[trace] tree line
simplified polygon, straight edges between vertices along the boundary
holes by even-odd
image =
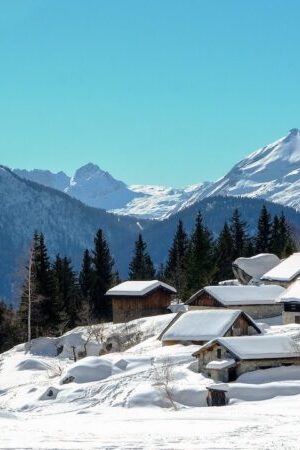
[[[75,272],[71,260],[65,256],[58,255],[51,262],[43,234],[35,231],[26,269],[19,306],[17,312],[0,302],[0,351],[28,338],[30,322],[30,338],[41,336],[60,335],[78,325],[82,325],[112,320],[112,311],[110,299],[104,295],[107,290],[121,281],[118,272],[114,270],[114,261],[103,232],[100,228],[95,236],[93,249],[84,251],[80,273]],[[252,256],[258,253],[273,253],[282,258],[294,252],[296,247],[291,231],[284,215],[272,217],[264,205],[258,220],[255,236],[249,234],[247,223],[241,219],[239,211],[235,210],[229,222],[225,223],[218,237],[214,238],[204,223],[201,212],[197,214],[191,235],[185,231],[183,222],[179,220],[165,263],[156,269],[141,234],[137,237],[128,270],[128,280],[147,280],[157,278],[170,284],[177,289],[178,297],[185,300],[196,291],[206,285],[232,278],[232,261],[241,256]]]

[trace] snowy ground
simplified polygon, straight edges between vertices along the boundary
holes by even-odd
[[[300,367],[289,367],[259,371],[243,375],[236,383],[231,383],[229,391],[230,403],[227,407],[211,408],[206,407],[206,388],[212,381],[191,370],[193,361],[191,354],[198,346],[179,346],[162,347],[156,336],[174,315],[143,319],[136,322],[143,341],[127,351],[111,353],[103,356],[90,356],[75,363],[70,359],[73,344],[78,349],[83,345],[86,329],[82,327],[69,332],[58,341],[54,339],[44,339],[35,341],[30,354],[22,344],[0,356],[0,449],[201,449],[298,449],[300,410]],[[177,411],[172,410],[169,399],[157,385],[157,379],[161,374],[166,362],[170,367],[170,388]],[[278,320],[265,321],[264,330],[269,333],[296,333],[300,326],[281,326]],[[97,354],[102,345],[91,341],[88,347],[89,355]],[[55,356],[56,347],[63,344],[65,348],[59,357]],[[67,384],[62,383],[70,376],[74,377],[73,381]],[[122,331],[122,325],[113,326],[115,332]]]

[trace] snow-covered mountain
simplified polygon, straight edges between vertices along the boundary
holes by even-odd
[[[252,198],[261,198],[300,210],[300,130],[292,129],[285,137],[258,150],[238,163],[222,178],[215,182],[204,182],[181,189],[177,189],[170,187],[150,185],[127,185],[121,181],[117,180],[94,164],[90,163],[78,169],[72,178],[61,172],[54,174],[48,171],[37,170],[29,171],[15,169],[15,173],[24,178],[29,179],[43,185],[53,187],[62,191],[90,206],[101,208],[120,215],[130,215],[142,218],[163,220],[205,198],[219,195],[224,196],[242,196]]]
[[[95,164],[88,163],[77,170],[73,177],[68,177],[64,172],[52,173],[47,170],[34,170],[30,171],[15,169],[14,172],[23,178],[36,182],[40,184],[60,190],[90,206],[105,209],[111,212],[121,215],[131,215],[139,218],[156,219],[162,220],[200,200],[205,197],[205,193],[212,183],[205,182],[183,189],[176,189],[169,187],[161,186],[127,185],[123,182],[115,179],[109,173],[104,171]]]
[[[294,207],[295,209],[300,210],[300,131],[297,129],[292,129],[285,137],[256,151],[238,163],[222,178],[212,185],[207,193],[207,196],[223,195],[238,196],[243,196],[253,198],[261,198],[288,206]]]

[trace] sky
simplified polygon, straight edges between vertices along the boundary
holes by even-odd
[[[179,187],[221,177],[238,161],[251,152],[287,134],[290,128],[300,127],[300,62],[299,53],[300,31],[299,22],[300,4],[298,0],[87,0],[0,0],[0,163],[13,168],[63,170],[70,175],[80,166],[91,161],[118,178],[130,184],[161,184]]]

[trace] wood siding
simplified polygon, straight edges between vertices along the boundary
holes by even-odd
[[[223,307],[217,300],[205,291],[202,291],[201,293],[200,291],[196,298],[194,298],[192,302],[188,302],[188,306],[194,306],[213,307]]]
[[[139,318],[144,317],[163,314],[171,312],[167,308],[170,304],[172,296],[172,293],[160,287],[144,296],[118,296],[112,297],[113,321],[115,323],[125,322]]]

